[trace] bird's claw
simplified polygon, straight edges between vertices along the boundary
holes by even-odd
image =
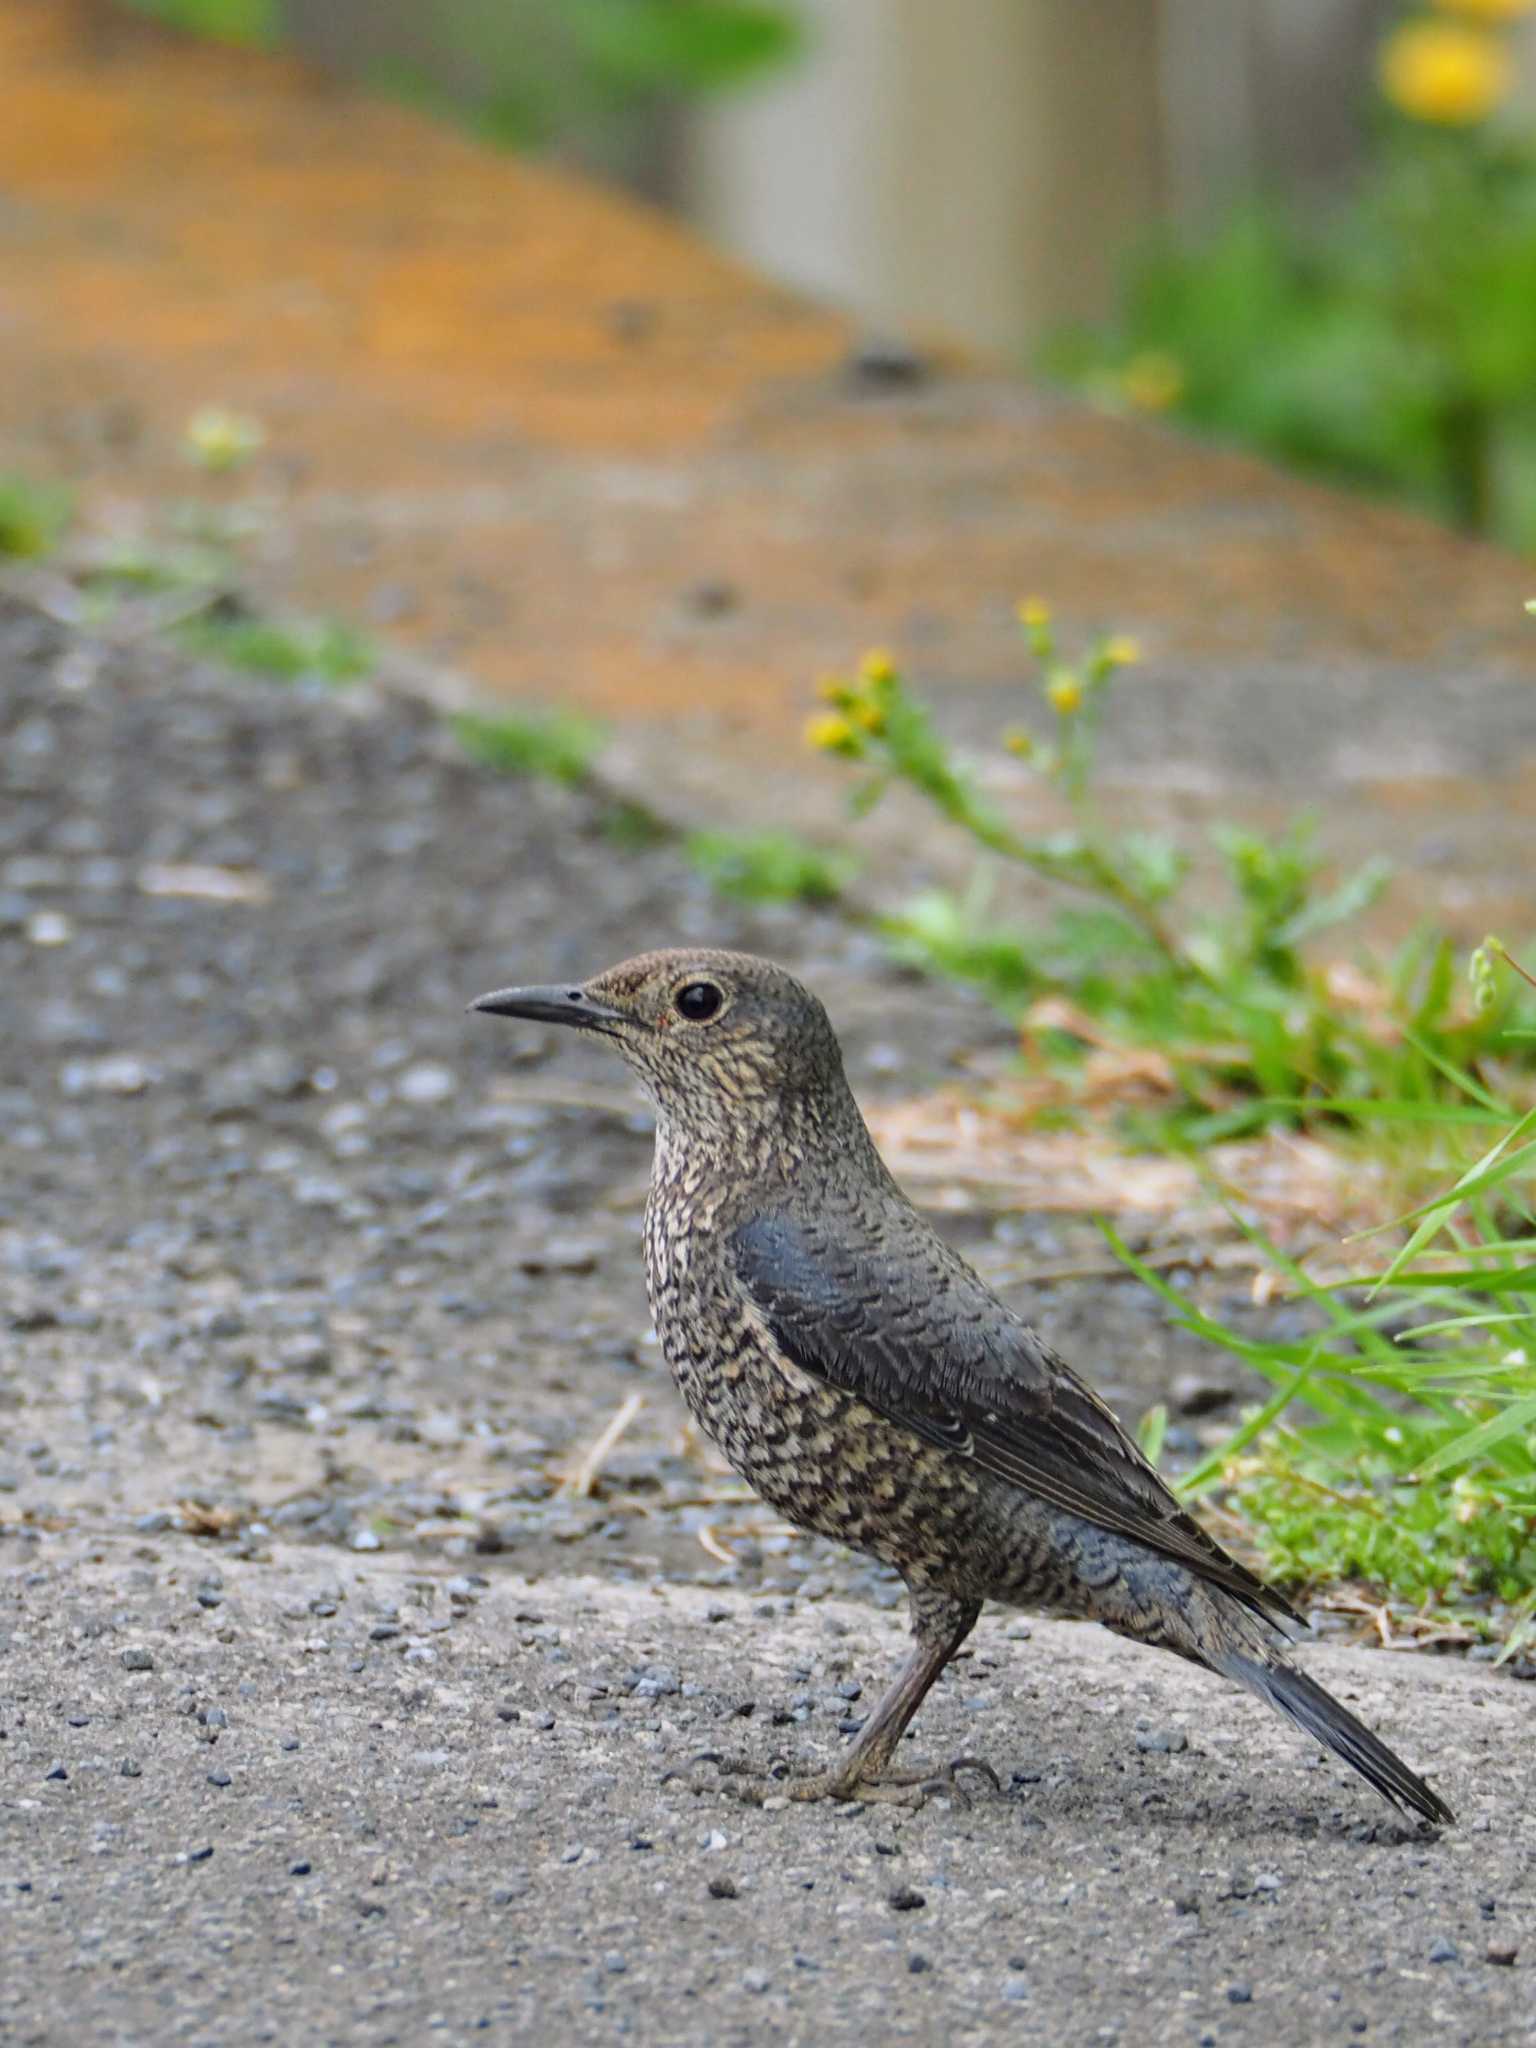
[[[963,1783],[961,1773],[972,1772],[985,1779],[993,1795],[1002,1796],[1003,1786],[994,1768],[980,1758],[960,1756],[936,1768],[921,1767],[866,1775],[848,1768],[794,1775],[785,1759],[775,1758],[765,1765],[742,1758],[727,1759],[716,1752],[703,1752],[691,1760],[693,1764],[708,1763],[715,1766],[721,1788],[742,1803],[761,1805],[774,1798],[806,1802],[827,1798],[843,1802],[894,1804],[918,1811],[933,1795],[945,1795],[964,1811],[970,1808],[974,1799]],[[672,1771],[662,1779],[687,1776],[683,1771]]]

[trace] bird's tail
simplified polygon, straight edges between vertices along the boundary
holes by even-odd
[[[1254,1692],[1355,1769],[1394,1805],[1415,1811],[1431,1822],[1450,1823],[1456,1818],[1447,1804],[1402,1760],[1318,1683],[1294,1665],[1234,1649],[1209,1659],[1214,1669]]]

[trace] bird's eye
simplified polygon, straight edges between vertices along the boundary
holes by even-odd
[[[723,1000],[722,990],[705,980],[684,985],[674,995],[674,1007],[681,1016],[692,1022],[707,1021],[719,1011]]]

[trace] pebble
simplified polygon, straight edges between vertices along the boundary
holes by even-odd
[[[1135,1740],[1137,1750],[1144,1753],[1173,1754],[1183,1753],[1188,1747],[1188,1739],[1185,1730],[1177,1728],[1150,1728],[1137,1730]]]
[[[207,1781],[210,1785],[221,1788],[228,1787],[232,1782],[231,1774],[223,1769],[216,1769],[207,1773]]]
[[[1027,2002],[1030,1996],[1028,1980],[1024,1975],[1014,1974],[1003,1979],[1001,1994],[1004,2000],[1019,2003]]]
[[[142,1766],[135,1758],[125,1757],[120,1762],[118,1767],[120,1775],[126,1778],[135,1779],[142,1775]]]
[[[887,1902],[892,1909],[898,1912],[907,1912],[923,1908],[927,1902],[924,1894],[908,1886],[900,1886],[889,1892]]]
[[[1455,1943],[1445,1936],[1437,1938],[1431,1945],[1428,1951],[1428,1961],[1437,1964],[1459,1962],[1461,1953]]]
[[[397,1077],[393,1087],[398,1099],[414,1107],[435,1106],[449,1099],[457,1090],[458,1078],[451,1070],[441,1065],[422,1063],[410,1067]]]
[[[739,1891],[736,1881],[727,1874],[710,1878],[707,1889],[710,1897],[721,1900],[735,1899],[739,1897]]]
[[[287,1867],[289,1876],[301,1877],[311,1875],[312,1865],[308,1860],[296,1860]]]
[[[741,1984],[746,1991],[761,1995],[769,1989],[771,1980],[768,1972],[758,1968],[749,1968],[742,1973]]]
[[[141,1646],[130,1646],[123,1649],[120,1656],[121,1665],[126,1671],[139,1672],[152,1671],[155,1667],[155,1660],[150,1650]]]
[[[1485,1958],[1491,1964],[1507,1967],[1514,1965],[1519,1952],[1516,1944],[1505,1942],[1490,1942],[1485,1951]]]
[[[1238,1982],[1227,1986],[1226,1996],[1229,2003],[1235,2005],[1244,2005],[1252,2002],[1253,1994],[1251,1986],[1246,1983]]]

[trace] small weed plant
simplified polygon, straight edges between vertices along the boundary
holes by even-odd
[[[1122,829],[1096,789],[1097,743],[1119,679],[1139,658],[1134,642],[1110,636],[1067,659],[1045,604],[1030,600],[1019,607],[1048,731],[1017,727],[1000,744],[1057,798],[1069,822],[1050,833],[1022,831],[981,787],[886,654],[868,654],[854,677],[824,683],[825,709],[807,727],[810,743],[869,770],[852,802],[864,814],[896,783],[915,790],[974,843],[987,862],[1024,871],[1055,887],[1056,913],[1036,929],[999,923],[988,913],[988,868],[967,893],[933,889],[882,918],[884,930],[902,958],[976,984],[1016,1015],[1047,994],[1068,999],[1072,1009],[1035,1035],[1045,1052],[1069,1059],[1100,1033],[1159,1052],[1166,1064],[1168,1113],[1148,1135],[1160,1141],[1207,1142],[1281,1122],[1300,1126],[1357,1121],[1363,1103],[1436,1104],[1454,1092],[1446,1074],[1494,1052],[1513,1004],[1506,992],[1481,1011],[1462,998],[1449,941],[1422,935],[1387,963],[1345,974],[1313,964],[1307,948],[1370,905],[1388,878],[1381,861],[1328,883],[1308,819],[1273,838],[1233,824],[1213,832],[1222,889],[1214,906],[1193,905],[1189,854],[1164,837]]]
[[[492,714],[464,713],[452,718],[451,729],[464,751],[473,759],[501,774],[549,779],[574,787],[588,780],[605,737],[601,725],[567,711]]]
[[[16,472],[0,473],[0,558],[34,560],[46,557],[56,549],[69,526],[75,505],[72,491],[57,482],[40,481]]]
[[[828,903],[836,900],[855,876],[858,865],[849,853],[826,851],[798,835],[780,830],[750,834],[720,830],[692,832],[683,847],[692,865],[721,893],[748,902],[781,902]]]

